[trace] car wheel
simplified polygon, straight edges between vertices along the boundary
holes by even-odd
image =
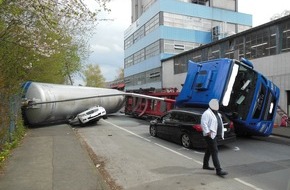
[[[157,135],[156,126],[154,125],[150,125],[150,135],[154,137],[158,136]]]
[[[184,133],[181,137],[181,142],[183,147],[187,148],[191,148],[192,145],[191,142],[189,135],[186,133]]]

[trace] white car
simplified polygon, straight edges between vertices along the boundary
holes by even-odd
[[[76,124],[76,122],[80,122],[78,123],[83,124],[94,122],[100,121],[98,120],[102,119],[100,118],[107,119],[106,111],[103,107],[99,106],[94,106],[80,113],[73,119],[69,120],[69,123],[72,124]]]

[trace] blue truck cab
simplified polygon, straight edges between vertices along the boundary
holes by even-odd
[[[253,65],[250,61],[243,59],[240,61],[233,59],[223,58],[197,63],[190,61],[188,63],[188,72],[183,87],[176,100],[176,107],[208,107],[208,103],[213,98],[220,100],[220,110],[227,114],[234,123],[237,134],[246,135],[250,135],[269,136],[272,132],[280,91],[278,87],[260,73],[254,70]]]

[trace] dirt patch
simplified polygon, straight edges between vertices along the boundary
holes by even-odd
[[[77,137],[80,141],[82,146],[86,149],[91,159],[99,172],[104,182],[110,190],[123,190],[123,188],[115,182],[115,181],[110,175],[106,169],[106,159],[100,156],[96,155],[92,148],[88,145],[86,141],[82,138],[77,129],[74,129],[74,131]]]

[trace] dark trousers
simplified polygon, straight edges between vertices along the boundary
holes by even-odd
[[[205,136],[205,140],[207,144],[207,147],[204,155],[203,164],[205,166],[209,166],[209,160],[211,155],[212,157],[213,164],[217,171],[219,171],[221,170],[220,163],[218,157],[218,152],[217,141],[217,137],[213,139],[208,136]]]

